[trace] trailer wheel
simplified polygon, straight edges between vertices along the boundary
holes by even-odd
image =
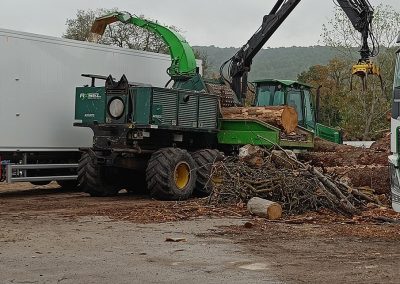
[[[107,172],[106,168],[104,168],[95,164],[90,156],[89,157],[86,164],[85,171],[85,176],[83,180],[83,191],[89,194],[93,197],[101,197],[114,196],[118,193],[119,189],[117,185],[110,183],[107,179]]]
[[[192,156],[195,161],[197,165],[197,176],[196,185],[193,193],[197,196],[202,197],[208,196],[212,193],[214,185],[212,180],[210,179],[213,163],[220,161],[224,158],[223,153],[217,150],[207,149],[203,149],[205,150],[200,150],[193,153]]]
[[[188,152],[185,150],[177,148],[165,148],[157,151],[152,155],[148,163],[146,174],[146,180],[150,194],[155,198],[165,200],[185,200],[189,198],[194,190],[196,179],[197,179],[196,166],[195,162]]]

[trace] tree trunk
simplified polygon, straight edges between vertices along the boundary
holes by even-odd
[[[256,197],[253,197],[248,201],[247,206],[248,211],[252,214],[256,215],[260,217],[266,218],[271,220],[275,220],[281,218],[282,214],[282,209],[281,205],[275,202],[260,198]]]
[[[294,132],[297,126],[298,122],[298,118],[296,110],[292,107],[288,106],[269,106],[267,107],[234,107],[222,108],[221,113],[222,111],[223,118],[230,119],[245,119],[252,118],[257,119],[270,124],[279,128],[283,130],[287,134]]]

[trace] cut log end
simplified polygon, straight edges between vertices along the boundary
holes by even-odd
[[[275,202],[268,200],[256,197],[254,197],[249,200],[247,204],[247,208],[250,213],[260,217],[266,218],[270,220],[274,220],[278,219],[282,217],[282,209],[281,205]]]

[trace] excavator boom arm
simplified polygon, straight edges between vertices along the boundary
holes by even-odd
[[[261,49],[294,9],[301,0],[278,0],[268,15],[264,16],[261,26],[256,32],[248,41],[231,59],[229,71],[229,75],[231,78],[230,84],[232,89],[236,95],[235,103],[243,103],[247,90],[247,74],[250,70],[253,58]],[[221,67],[221,74],[223,70],[224,65]]]
[[[374,51],[371,51],[368,45],[368,40],[370,33],[373,16],[374,11],[370,3],[366,0],[337,0],[338,4],[344,12],[352,24],[355,30],[361,33],[362,39],[362,47],[360,51],[361,59],[365,61],[374,55]]]
[[[222,65],[220,69],[221,76],[224,77],[224,67],[229,64],[228,72],[230,81],[226,79],[230,85],[236,96],[235,101],[238,104],[243,104],[247,91],[247,75],[251,68],[252,60],[255,56],[300,2],[302,0],[278,0],[268,15],[265,15],[261,26],[242,48],[231,58]],[[368,74],[380,76],[379,67],[375,66],[369,59],[377,54],[374,49],[371,51],[368,45],[368,39],[371,35],[371,24],[373,17],[373,9],[368,0],[337,0],[338,4],[345,13],[356,30],[360,32],[362,36],[362,46],[360,51],[361,59],[353,68],[352,74],[360,76],[363,80]]]

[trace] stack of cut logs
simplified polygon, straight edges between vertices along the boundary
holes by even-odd
[[[223,118],[230,119],[251,119],[251,118],[259,120],[275,126],[281,129],[287,134],[294,132],[297,127],[298,123],[298,118],[296,110],[292,107],[288,106],[270,106],[266,107],[236,107],[222,108],[221,113],[222,111]]]

